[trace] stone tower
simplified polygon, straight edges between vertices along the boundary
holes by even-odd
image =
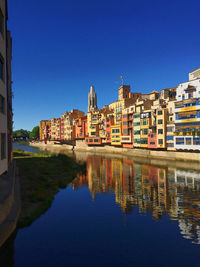
[[[88,95],[88,112],[95,111],[97,110],[97,96],[94,90],[94,86],[91,86],[90,89],[90,91]]]

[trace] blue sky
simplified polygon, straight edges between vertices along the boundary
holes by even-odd
[[[95,0],[91,1],[73,0],[8,0],[8,9],[9,15],[8,26],[11,31],[13,39],[13,60],[12,64],[13,76],[13,91],[14,129],[22,128],[31,130],[35,125],[39,125],[40,120],[59,116],[67,110],[74,108],[87,112],[87,97],[90,85],[94,85],[97,95],[97,101],[99,107],[117,100],[120,83],[120,76],[123,75],[125,83],[131,85],[132,92],[148,92],[174,86],[181,82],[188,80],[188,72],[200,66],[200,24],[199,20],[200,0],[183,1],[172,0]]]

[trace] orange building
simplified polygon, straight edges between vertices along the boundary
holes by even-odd
[[[75,119],[75,130],[74,128],[75,135],[75,139],[83,139],[87,136],[88,132],[87,125],[87,116],[85,116]]]
[[[40,140],[47,140],[51,138],[51,120],[44,120],[40,121]]]

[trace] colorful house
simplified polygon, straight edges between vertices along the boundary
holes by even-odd
[[[87,116],[85,116],[75,119],[75,138],[78,139],[85,139],[85,136],[86,138],[88,132],[87,125]]]
[[[143,148],[147,148],[148,146],[148,135],[149,129],[151,125],[152,121],[151,116],[151,111],[149,110],[145,111],[143,111],[140,115],[140,124],[141,140],[141,147]]]
[[[134,113],[133,116],[133,146],[136,147],[140,147],[141,140],[140,135],[140,113]]]
[[[167,120],[168,112],[167,108],[160,108],[156,110],[156,120],[157,138],[157,148],[160,148],[165,149],[166,147],[166,130]]]
[[[118,125],[112,125],[111,128],[111,145],[117,146],[121,146],[121,124],[116,124]]]
[[[133,148],[133,111],[135,107],[133,106],[131,112],[131,108],[126,108],[123,113],[122,116],[122,131],[121,142],[123,147],[129,148]]]
[[[151,149],[156,149],[157,147],[157,134],[155,133],[148,133],[148,148]]]
[[[110,145],[111,141],[111,126],[114,125],[114,117],[113,115],[109,115],[105,120],[105,125],[106,139],[106,143],[109,143]]]
[[[175,131],[174,135],[175,148],[178,149],[196,150],[200,150],[200,92],[200,78],[195,80],[180,84],[177,89],[177,101],[175,104]]]

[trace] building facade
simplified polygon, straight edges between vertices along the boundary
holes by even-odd
[[[195,80],[191,81],[180,84],[177,89],[177,102],[175,102],[175,126],[174,147],[179,150],[179,149],[196,150],[200,150],[200,78]]]
[[[12,159],[12,89],[11,70],[12,48],[12,42],[10,33],[7,29],[7,0],[0,0],[0,175],[7,171],[11,163]]]
[[[51,120],[43,120],[41,121],[40,122],[40,128],[39,132],[40,136],[40,140],[50,140],[51,138]]]

